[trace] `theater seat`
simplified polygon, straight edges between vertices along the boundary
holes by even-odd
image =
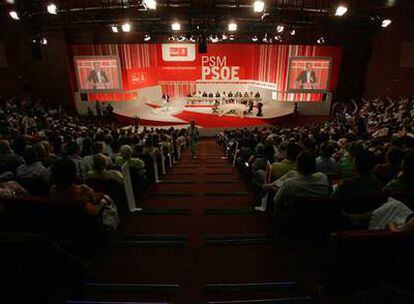
[[[115,181],[102,178],[89,178],[84,182],[96,192],[99,192],[108,195],[115,203],[119,211],[124,211],[128,209],[127,207],[124,186]]]
[[[107,239],[107,234],[104,230],[97,216],[88,215],[83,208],[75,205],[65,206],[54,203],[47,198],[41,197],[30,197],[30,196],[1,201],[3,208],[0,214],[0,231],[7,232],[12,232],[31,233],[43,235],[57,243],[61,244],[68,251],[76,255],[85,260],[89,260],[101,251]]]
[[[327,237],[330,232],[338,231],[347,222],[341,214],[340,207],[336,199],[329,197],[322,197],[318,198],[314,197],[296,197],[288,208],[283,211],[279,229],[282,236],[291,237],[299,237],[314,238]]]
[[[2,283],[0,298],[0,303],[62,303],[65,301],[57,302],[57,291],[64,292],[71,288],[78,286],[87,271],[80,260],[67,252],[60,246],[41,235],[27,233],[5,232],[0,232],[0,279]]]
[[[412,257],[414,250],[414,237],[384,230],[356,230],[340,232],[336,234],[332,234],[330,244],[330,252],[331,256],[327,279],[324,285],[330,289],[349,291],[364,290],[376,287],[380,282],[387,281],[390,277],[403,275],[404,269],[407,269],[407,276],[411,271],[408,270],[413,266]]]
[[[345,213],[352,214],[361,214],[370,212],[376,209],[382,205],[386,202],[387,198],[383,193],[371,193],[369,194],[361,194],[353,196],[349,196],[340,199],[340,203]]]

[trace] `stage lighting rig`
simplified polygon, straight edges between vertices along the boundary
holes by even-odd
[[[20,20],[19,14],[17,13],[18,12],[13,10],[9,12],[9,15],[12,19],[18,21],[16,20]]]
[[[47,11],[48,13],[53,15],[57,15],[57,6],[53,3],[51,3],[47,5]]]
[[[335,16],[341,17],[345,15],[347,13],[348,9],[347,7],[343,5],[339,5],[336,9],[335,14]]]
[[[142,3],[145,7],[147,9],[152,10],[156,10],[157,6],[157,4],[156,0],[143,0]]]
[[[265,4],[264,1],[258,0],[256,0],[253,5],[254,12],[259,12],[259,13],[264,11]]]
[[[383,21],[382,19],[381,26],[381,27],[385,28],[389,26],[392,22],[390,19],[384,19]]]

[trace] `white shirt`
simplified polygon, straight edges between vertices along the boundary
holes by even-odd
[[[313,82],[312,76],[311,75],[311,71],[306,71],[306,83],[310,83]]]

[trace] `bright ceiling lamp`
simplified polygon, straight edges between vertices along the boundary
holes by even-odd
[[[264,1],[256,0],[253,5],[254,12],[263,12],[265,4]]]
[[[237,31],[238,26],[237,25],[236,23],[232,22],[228,24],[228,30],[231,31]]]
[[[155,10],[157,6],[157,4],[156,0],[143,0],[143,3],[146,8],[151,10]]]
[[[57,15],[57,6],[53,3],[51,3],[47,5],[47,12],[50,14]]]
[[[290,31],[290,35],[294,36],[296,34],[296,30],[294,29],[293,29]]]
[[[326,38],[323,36],[321,36],[317,41],[318,44],[325,44],[326,42]]]
[[[282,25],[278,25],[276,29],[278,33],[282,33],[284,30],[284,26]]]
[[[336,16],[340,16],[338,17],[345,15],[347,13],[348,9],[346,6],[340,5],[336,8],[335,15]]]
[[[181,29],[181,24],[179,22],[175,22],[171,24],[171,26],[172,30],[176,31],[180,31]]]
[[[20,18],[17,12],[15,11],[10,11],[9,13],[10,17],[14,20],[20,20]]]
[[[145,34],[144,39],[145,42],[147,42],[151,40],[151,36],[149,34]]]
[[[111,27],[112,32],[117,33],[119,32],[118,27],[119,26],[114,25],[112,26]]]
[[[123,32],[130,32],[131,28],[131,24],[127,22],[125,23],[121,26]]]
[[[385,28],[389,26],[392,22],[390,19],[384,19],[383,21],[382,19],[381,26],[381,27]]]
[[[257,42],[258,41],[258,37],[259,36],[255,35],[251,38],[253,42]]]

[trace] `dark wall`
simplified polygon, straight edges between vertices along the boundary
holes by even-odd
[[[401,55],[402,42],[407,41],[414,42],[414,26],[413,9],[404,9],[399,11],[392,24],[387,28],[380,31],[375,37],[373,44],[373,51],[369,64],[365,81],[366,85],[365,96],[371,96],[386,95],[394,97],[414,94],[414,67],[410,68],[403,68],[399,66]],[[414,49],[412,55],[414,58]]]
[[[48,45],[41,48],[40,54],[43,58],[39,60],[32,57],[32,40],[35,36],[33,31],[25,25],[2,18],[0,20],[0,39],[4,44],[8,64],[7,68],[0,69],[0,91],[6,96],[21,95],[22,88],[28,88],[32,97],[42,99],[45,103],[54,104],[61,104],[65,106],[70,106],[72,102],[72,97],[70,91],[70,78],[68,72],[68,60],[65,36],[61,30],[50,31],[41,35],[47,37]]]

